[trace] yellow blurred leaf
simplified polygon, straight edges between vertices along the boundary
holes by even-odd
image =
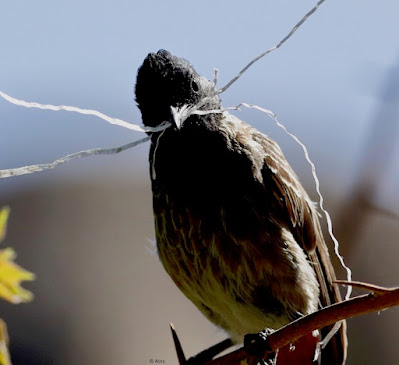
[[[9,341],[8,336],[7,329],[6,325],[4,321],[0,319],[0,365],[11,365],[10,355],[8,349],[8,345]]]
[[[7,222],[10,210],[9,207],[4,207],[0,209],[0,242],[3,240],[6,234]]]
[[[34,274],[22,268],[14,262],[16,255],[13,249],[8,248],[0,250],[0,297],[10,302],[15,304],[29,301],[33,299],[33,294],[27,290],[21,287],[20,283],[23,281],[29,281],[34,280]],[[0,208],[0,241],[3,239],[6,233],[7,221],[10,211],[9,207]],[[0,365],[2,365],[1,361]]]
[[[10,248],[6,248],[1,250],[0,251],[0,297],[10,302],[15,304],[29,301],[33,299],[33,294],[29,291],[21,287],[20,283],[23,281],[34,280],[34,274],[22,268],[14,262],[16,255],[14,250]],[[8,349],[8,337],[7,328],[5,322],[0,319],[0,365],[11,365],[10,355]],[[4,207],[0,209],[0,242],[5,238],[7,226],[7,222],[10,210],[9,207]]]
[[[11,248],[0,250],[0,297],[10,302],[15,304],[29,301],[33,299],[33,294],[20,286],[21,281],[30,281],[35,279],[34,274],[22,268],[13,261],[16,256],[15,252]]]

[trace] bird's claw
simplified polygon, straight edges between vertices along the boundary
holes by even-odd
[[[270,346],[267,339],[269,335],[274,331],[270,329],[266,329],[254,334],[248,334],[244,336],[244,347],[248,354],[254,355],[258,357],[258,362],[262,365],[275,365],[275,355]]]

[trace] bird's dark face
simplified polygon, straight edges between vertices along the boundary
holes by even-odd
[[[211,95],[215,90],[214,85],[208,80],[200,76],[186,60],[172,55],[167,50],[161,50],[156,53],[150,53],[145,59],[138,72],[135,92],[136,94],[136,101],[141,112],[144,125],[150,127],[155,127],[165,121],[173,122],[171,107],[180,108],[184,105],[192,106],[196,104],[203,98]],[[219,98],[215,97],[213,101],[209,102],[203,107],[210,108],[215,108],[219,107]]]
[[[169,192],[178,191],[180,196],[184,196],[186,200],[198,199],[200,190],[205,194],[211,189],[213,179],[217,179],[221,172],[222,159],[226,152],[225,135],[219,131],[222,113],[208,113],[204,115],[193,114],[180,118],[176,109],[195,106],[202,110],[213,110],[221,108],[220,99],[215,93],[215,85],[205,78],[200,76],[186,60],[172,55],[163,49],[155,53],[150,53],[145,59],[138,71],[136,87],[136,100],[142,115],[143,124],[147,127],[155,127],[166,121],[170,122],[172,126],[160,132],[150,132],[152,141],[149,157],[153,189],[158,189],[161,185],[164,190]],[[208,148],[203,148],[205,142]],[[202,171],[208,172],[203,175]]]

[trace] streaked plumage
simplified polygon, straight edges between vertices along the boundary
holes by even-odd
[[[319,307],[340,300],[339,293],[332,283],[334,274],[321,231],[316,209],[276,143],[268,137],[225,111],[219,114],[191,115],[179,129],[175,124],[162,133],[152,133],[150,158],[155,226],[159,256],[166,270],[179,288],[212,322],[226,330],[236,342],[241,341],[245,334],[259,331],[267,327],[276,329],[303,315],[314,312]],[[166,120],[174,122],[169,108],[195,104],[215,91],[213,84],[197,74],[187,61],[173,56],[165,51],[148,55],[138,73],[136,89],[136,99],[146,126],[155,126]],[[345,351],[345,335],[343,330],[331,343],[328,356],[322,356],[323,364],[342,364]],[[220,108],[220,100],[216,95],[202,106],[203,111]]]

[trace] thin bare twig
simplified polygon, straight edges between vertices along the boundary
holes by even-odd
[[[384,294],[388,291],[393,291],[397,289],[398,288],[387,288],[379,286],[372,284],[356,281],[338,280],[334,280],[334,284],[335,283],[343,285],[348,285],[366,290],[368,290],[374,293],[375,294]]]

